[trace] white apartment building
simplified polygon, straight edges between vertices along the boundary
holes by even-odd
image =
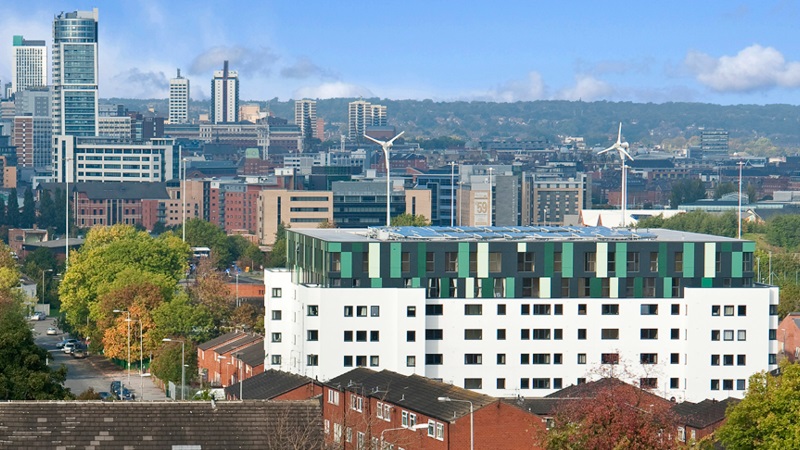
[[[47,66],[46,45],[44,40],[26,40],[21,36],[13,36],[13,43],[12,74],[12,86],[11,90],[13,94],[32,87],[42,87],[47,85]]]
[[[317,123],[316,101],[314,100],[304,99],[295,101],[295,115],[294,120],[295,124],[299,126],[303,137],[307,136],[307,129],[310,128],[310,137],[314,138],[318,138]]]
[[[612,374],[671,399],[695,401],[743,396],[750,374],[776,368],[778,288],[753,283],[753,242],[707,235],[661,230],[644,232],[590,227],[529,227],[402,228],[359,230],[287,230],[288,269],[265,272],[266,366],[327,380],[359,366],[427,376],[493,396],[543,396],[570,385]]]
[[[83,138],[72,136],[54,136],[53,171],[53,179],[57,182],[110,181],[143,182],[162,182],[180,178],[179,174],[180,146],[175,144],[174,139],[168,138],[155,138],[147,142],[134,142],[112,138]]]
[[[212,104],[210,120],[212,124],[229,123],[234,123],[239,122],[239,85],[238,72],[229,70],[228,65],[228,61],[224,61],[224,65],[223,70],[215,71],[212,81],[211,90],[211,98]]]
[[[131,117],[127,116],[122,117],[114,116],[110,116],[108,117],[98,117],[98,136],[111,137],[130,140],[132,137],[132,122]]]
[[[168,120],[170,124],[183,124],[188,123],[188,108],[190,96],[190,80],[181,76],[180,69],[177,69],[177,76],[170,79],[169,89],[168,116]]]

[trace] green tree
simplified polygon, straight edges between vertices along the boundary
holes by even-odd
[[[430,222],[422,215],[412,215],[407,213],[403,213],[392,218],[391,221],[391,226],[399,227],[400,226],[416,226],[420,227],[429,226]]]
[[[20,210],[18,202],[18,196],[16,188],[12,188],[9,195],[7,209],[6,220],[8,225],[12,228],[20,228]]]
[[[272,247],[266,260],[266,267],[276,268],[279,267],[286,267],[287,259],[286,232],[286,225],[280,222],[276,234],[276,239]]]
[[[192,302],[186,293],[180,293],[168,301],[164,302],[152,312],[154,324],[153,338],[159,343],[164,337],[179,336],[185,337],[196,343],[203,342],[213,337],[215,328],[214,317],[205,305]]]
[[[786,248],[791,250],[797,248],[800,243],[800,215],[778,215],[768,222],[766,232],[766,239],[770,244]]]
[[[40,229],[48,229],[56,227],[56,215],[55,206],[50,190],[42,190],[40,193],[40,197],[38,217],[37,223]]]
[[[705,187],[703,183],[698,177],[693,179],[675,181],[672,186],[672,191],[670,200],[670,204],[673,209],[677,209],[682,204],[691,203],[706,197]]]
[[[6,212],[6,204],[5,200],[1,197],[0,198],[0,226],[7,226],[8,224],[8,220]]]
[[[19,219],[21,228],[31,228],[36,221],[36,208],[33,193],[30,187],[27,187],[24,193],[23,199],[24,201],[21,214]]]
[[[725,182],[719,184],[716,188],[714,194],[714,199],[720,199],[724,195],[730,193],[734,193],[738,192],[738,186],[731,182]]]
[[[111,227],[96,227],[90,230],[80,251],[71,253],[70,265],[61,283],[59,290],[62,302],[62,310],[68,323],[82,335],[95,335],[100,332],[90,318],[103,320],[102,312],[95,307],[102,295],[120,286],[130,279],[150,281],[160,286],[167,292],[174,290],[178,281],[185,275],[189,253],[189,247],[173,234],[166,234],[153,239],[148,233],[136,231],[133,227],[125,225],[116,225]]]
[[[800,411],[800,365],[784,361],[780,367],[780,375],[776,376],[765,372],[758,373],[750,377],[748,390],[743,400],[726,411],[727,422],[717,431],[718,440],[727,448],[732,450],[745,449],[777,449],[800,448],[800,424],[797,420],[797,411]]]
[[[150,367],[152,374],[161,380],[174,382],[176,385],[180,385],[182,378],[181,362],[183,357],[187,366],[185,369],[185,374],[187,386],[190,385],[197,371],[197,351],[191,342],[185,342],[182,355],[182,346],[180,342],[169,342],[159,347]]]
[[[186,242],[193,247],[209,247],[212,251],[213,256],[219,268],[229,267],[234,260],[232,255],[228,238],[223,230],[218,226],[200,219],[193,218],[186,221]]]

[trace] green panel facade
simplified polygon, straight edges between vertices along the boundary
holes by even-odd
[[[672,277],[667,277],[663,278],[663,297],[666,298],[672,298]]]
[[[353,278],[353,272],[352,267],[353,263],[352,258],[352,252],[345,251],[341,253],[341,278]]]
[[[664,277],[667,275],[668,259],[668,250],[667,243],[659,243],[658,260],[658,273],[660,277]]]
[[[469,271],[470,244],[466,242],[463,242],[458,244],[458,278],[467,278],[470,276]]]
[[[382,278],[371,278],[371,287],[374,288],[381,288],[382,286]]]
[[[390,243],[390,278],[402,278],[402,243]]]
[[[515,280],[517,280],[513,277],[507,277],[505,283],[506,281],[505,292],[505,297],[508,298],[516,298],[515,284]]]
[[[480,279],[481,285],[481,298],[493,298],[494,294],[493,289],[494,289],[493,282],[494,278],[486,278]]]
[[[634,279],[634,297],[637,298],[642,298],[644,293],[643,290],[643,279],[638,277]]]
[[[615,248],[615,260],[616,268],[615,270],[617,278],[625,278],[627,275],[627,243],[616,243]]]
[[[756,243],[754,242],[749,241],[747,242],[743,242],[742,245],[742,251],[745,252],[755,252],[756,248]]]
[[[735,251],[731,253],[731,276],[735,278],[736,277],[743,277],[743,252]]]
[[[602,282],[603,280],[599,278],[594,277],[590,279],[590,294],[592,298],[600,298],[602,295]]]
[[[689,278],[693,278],[695,275],[695,243],[683,243],[683,273],[684,277]]]
[[[705,277],[707,278],[702,278],[701,285],[701,287],[705,288],[709,288],[713,287],[713,278],[709,278]]]
[[[564,277],[574,277],[574,244],[570,242],[566,242],[562,244],[562,273]]]

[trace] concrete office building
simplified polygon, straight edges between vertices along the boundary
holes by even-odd
[[[55,148],[53,156],[53,178],[55,182],[109,181],[162,182],[180,178],[179,169],[180,147],[171,138],[152,139],[147,142],[135,142],[107,137],[84,138],[73,136],[54,136]]]
[[[317,122],[316,101],[314,100],[303,99],[295,101],[295,125],[299,126],[303,137],[319,138],[320,136],[317,130]]]
[[[211,84],[211,115],[210,120],[212,124],[234,123],[239,122],[239,85],[238,72],[229,70],[228,61],[224,61],[223,70],[215,71]]]
[[[53,122],[53,135],[97,136],[99,64],[98,66],[98,9],[91,11],[78,11],[58,14],[53,20],[52,70],[53,102],[52,118]]]
[[[33,87],[43,87],[47,85],[47,68],[46,45],[44,40],[25,40],[22,36],[14,35],[13,40],[12,79],[12,93],[16,93]]]
[[[495,396],[543,396],[567,386],[593,380],[612,372],[667,399],[695,401],[744,396],[750,374],[777,368],[778,288],[754,283],[753,242],[714,236],[657,229],[644,232],[593,227],[527,227],[421,228],[404,227],[361,230],[287,230],[288,269],[265,272],[266,356],[268,366],[326,380],[359,366],[425,376]]]
[[[190,80],[181,76],[180,69],[177,69],[177,77],[170,79],[169,87],[168,120],[170,124],[183,124],[188,123],[188,107],[190,96]]]

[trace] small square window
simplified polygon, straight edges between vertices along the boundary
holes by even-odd
[[[526,304],[522,304],[520,307],[520,314],[523,315],[529,315],[530,313],[530,305]]]
[[[357,310],[356,308],[358,318],[359,317],[367,317],[367,306],[357,306]]]
[[[282,288],[272,288],[271,294],[272,292],[272,298],[281,298],[282,296]]]
[[[737,333],[737,340],[740,341],[746,341],[746,330],[738,330]]]
[[[577,354],[577,364],[586,364],[586,354],[584,353],[581,353]]]
[[[506,363],[506,354],[497,354],[496,357],[496,364],[499,365],[505,365]]]
[[[348,330],[344,331],[344,341],[347,342],[352,342],[353,340],[353,331],[351,330]]]
[[[747,306],[745,305],[738,305],[737,308],[737,315],[740,316],[746,316],[747,314]]]
[[[720,314],[721,307],[718,305],[712,305],[712,311],[711,309],[712,316],[719,316]]]
[[[585,329],[579,329],[577,330],[578,334],[578,340],[586,340],[587,338],[587,330]]]
[[[710,389],[715,391],[720,389],[720,384],[718,379],[712,379],[710,385]]]
[[[281,355],[272,355],[271,357],[271,361],[272,365],[280,365],[281,363]]]
[[[505,389],[505,378],[497,378],[496,381],[496,388],[499,389]]]
[[[416,317],[416,306],[407,306],[407,317]]]
[[[679,315],[680,313],[680,304],[672,304],[671,307],[671,314],[674,315]]]
[[[724,342],[725,341],[733,341],[734,339],[734,334],[733,330],[724,330],[723,335]]]
[[[407,330],[407,342],[415,342],[416,340],[416,331],[414,330]]]
[[[275,333],[271,333],[271,342],[275,343],[279,343],[282,341],[282,337],[281,333],[277,332]]]
[[[679,364],[679,353],[671,353],[670,356],[670,364]]]
[[[370,333],[370,342],[379,342],[379,331],[377,330],[371,330]]]
[[[744,379],[738,379],[736,382],[736,389],[741,391],[746,389],[746,380]]]
[[[506,305],[504,304],[498,304],[497,307],[497,315],[506,315]]]
[[[719,341],[720,339],[720,330],[711,330],[711,340],[714,341]]]
[[[724,315],[727,316],[733,316],[734,314],[734,306],[732,305],[726,305],[724,308]]]
[[[555,304],[554,307],[554,315],[563,315],[563,305],[561,304]]]
[[[680,329],[679,329],[674,328],[670,330],[670,337],[672,340],[676,340],[680,338]]]
[[[746,364],[746,355],[742,354],[738,355],[737,356],[737,365],[740,366],[745,366]]]
[[[497,329],[497,340],[505,340],[506,338],[506,330],[504,329]]]
[[[282,311],[280,310],[272,310],[271,313],[271,319],[274,320],[281,320],[282,318]]]
[[[319,331],[317,330],[307,330],[307,341],[318,341],[319,339]]]
[[[374,305],[370,307],[370,316],[373,317],[379,317],[380,315],[380,306]]]
[[[670,378],[670,389],[679,389],[679,378]]]
[[[578,304],[578,315],[586,315],[587,313],[587,305],[585,304]]]
[[[370,366],[373,367],[378,367],[379,365],[379,356],[377,355],[374,355],[370,356]]]
[[[714,366],[719,366],[720,364],[720,355],[711,355],[711,365]]]
[[[319,309],[318,305],[308,305],[307,308],[307,316],[318,316],[319,314]]]
[[[344,317],[353,317],[353,306],[344,306]]]

